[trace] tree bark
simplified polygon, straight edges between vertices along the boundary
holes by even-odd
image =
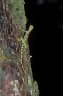
[[[32,74],[31,66],[30,57],[29,49],[27,40],[25,41],[24,39],[25,35],[25,31],[21,31],[24,30],[26,30],[26,22],[27,22],[25,14],[24,5],[24,0],[0,0],[0,96],[38,96],[38,86],[36,82],[34,82]],[[24,40],[19,41],[20,39],[21,38]],[[25,46],[24,44],[25,42]]]

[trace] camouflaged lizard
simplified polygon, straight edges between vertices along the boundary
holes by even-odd
[[[25,36],[24,37],[19,38],[17,40],[21,44],[21,53],[20,54],[21,56],[20,57],[21,66],[22,66],[23,71],[24,71],[23,64],[22,64],[22,60],[23,60],[23,50],[25,50],[26,53],[27,43],[26,43],[28,39],[29,34],[32,31],[33,28],[33,25],[30,25],[29,28],[27,31],[26,30],[22,30],[22,32],[25,32]],[[25,53],[24,54],[25,54]],[[24,72],[25,73],[25,72]]]

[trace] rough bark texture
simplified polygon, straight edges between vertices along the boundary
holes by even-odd
[[[0,0],[0,96],[38,96],[38,86],[36,82],[36,80],[34,83],[33,79],[31,67],[30,61],[30,57],[28,43],[26,39],[25,41],[25,31],[22,30],[26,30],[26,20],[27,22],[24,9],[24,0]]]

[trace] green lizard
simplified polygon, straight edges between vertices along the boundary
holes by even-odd
[[[28,40],[29,33],[32,31],[33,27],[33,25],[31,25],[30,24],[29,29],[28,31],[24,30],[21,31],[25,32],[25,36],[23,37],[18,38],[17,40],[21,45],[21,51],[20,55],[21,53],[20,60],[21,64],[23,71],[24,71],[23,65],[22,62],[23,55],[22,57],[23,53],[23,48],[26,52],[27,45],[26,41]],[[24,54],[25,54],[25,53],[24,52]],[[24,72],[24,73],[25,73],[26,72]]]

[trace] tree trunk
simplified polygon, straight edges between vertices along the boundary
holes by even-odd
[[[38,86],[35,80],[35,82],[34,82],[32,74],[31,66],[30,61],[30,56],[28,44],[27,40],[24,39],[26,38],[24,38],[26,34],[24,33],[27,32],[22,30],[26,30],[26,22],[27,22],[24,9],[24,0],[0,0],[0,96],[38,96]]]

